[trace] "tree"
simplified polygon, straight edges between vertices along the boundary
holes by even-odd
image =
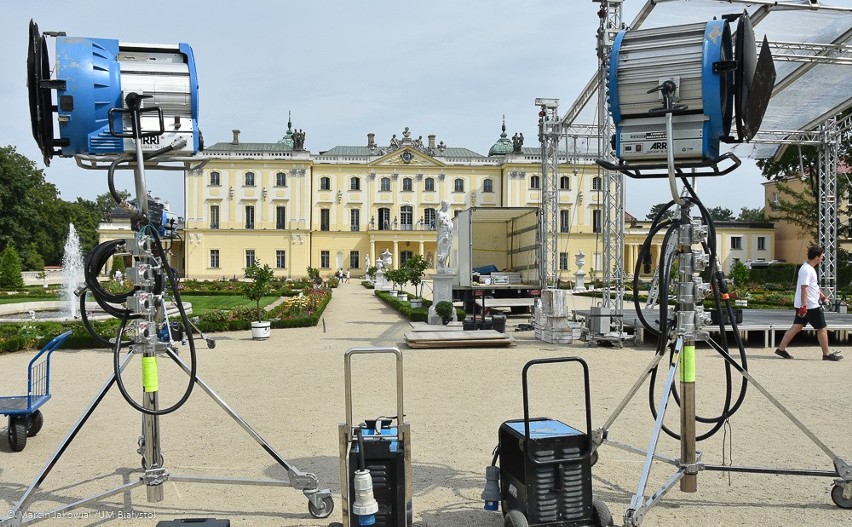
[[[747,207],[742,207],[739,216],[737,217],[737,221],[745,222],[750,223],[762,223],[768,221],[765,215],[764,209],[758,208],[751,209]]]
[[[38,239],[34,240],[34,234],[39,233],[45,226],[45,218],[50,216],[56,207],[57,193],[55,186],[46,183],[43,171],[36,168],[35,163],[24,156],[17,153],[13,146],[0,147],[0,247],[11,245],[19,248],[26,247],[33,241],[38,245]]]
[[[23,282],[21,262],[18,252],[12,245],[7,245],[0,254],[0,288],[7,289],[14,289],[23,287]]]
[[[260,301],[272,292],[272,283],[274,276],[273,270],[266,264],[261,265],[259,259],[255,259],[245,272],[245,277],[251,281],[245,286],[244,293],[245,297],[256,302],[256,319],[260,323],[262,314],[260,305]]]
[[[652,206],[650,210],[649,214],[646,215],[646,219],[653,220],[660,211],[667,206],[667,203],[660,203]],[[673,219],[675,216],[675,207],[673,206],[667,210],[664,214],[661,219]]]
[[[717,206],[707,210],[712,220],[717,221],[732,221],[734,218],[733,214],[731,210],[721,206]]]
[[[789,223],[812,235],[814,240],[819,240],[819,211],[818,207],[819,181],[819,150],[813,146],[798,145],[785,148],[781,155],[776,158],[756,161],[766,180],[778,182],[777,188],[779,195],[777,203],[772,205],[771,218]],[[852,165],[852,134],[847,130],[840,142],[838,153],[839,164],[848,166]],[[837,177],[838,214],[849,214],[848,201],[840,198],[849,195],[849,182],[847,178]],[[838,237],[849,237],[849,225],[842,223],[838,226]],[[846,110],[839,118],[845,118],[852,110]],[[803,187],[799,188],[799,181]]]
[[[415,290],[415,295],[421,296],[422,289],[418,290],[418,287],[422,287],[422,280],[425,270],[430,266],[419,254],[407,259],[403,267],[407,274],[407,281],[413,285]]]
[[[405,269],[399,268],[397,269],[388,269],[384,271],[384,275],[386,279],[392,282],[395,290],[397,285],[404,285],[408,280]]]

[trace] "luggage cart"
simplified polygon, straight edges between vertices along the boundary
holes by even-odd
[[[396,347],[355,347],[346,351],[344,357],[346,422],[339,425],[342,527],[353,527],[357,525],[372,525],[376,527],[410,527],[413,523],[411,453],[410,425],[405,421],[403,397],[403,372],[402,353]],[[355,425],[353,421],[351,359],[355,354],[391,354],[395,356],[396,372],[396,417],[379,417],[373,420],[366,420],[362,425]],[[374,498],[369,520],[357,516],[361,484],[357,479],[358,472],[367,473]]]
[[[51,339],[29,362],[28,373],[27,395],[0,397],[0,413],[8,417],[8,424],[7,437],[11,450],[18,453],[26,447],[27,438],[36,436],[43,426],[44,417],[39,408],[50,399],[50,356],[71,334],[70,330]]]

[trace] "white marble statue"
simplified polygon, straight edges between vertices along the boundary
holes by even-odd
[[[450,273],[449,258],[453,234],[453,226],[451,213],[449,210],[449,203],[442,200],[440,209],[437,213],[437,262],[436,271],[439,273]]]

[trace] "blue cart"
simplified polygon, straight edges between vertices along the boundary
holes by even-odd
[[[51,398],[49,381],[50,375],[50,356],[67,338],[71,334],[70,330],[53,338],[45,347],[41,349],[29,363],[27,395],[0,397],[0,413],[9,417],[7,435],[8,441],[12,451],[18,452],[23,450],[26,445],[27,438],[35,436],[41,430],[43,423],[43,416],[39,408]]]

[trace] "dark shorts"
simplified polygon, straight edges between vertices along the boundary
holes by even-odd
[[[806,326],[809,322],[813,328],[818,330],[826,327],[827,326],[822,308],[815,308],[811,309],[808,309],[805,317],[800,317],[797,310],[793,324],[800,324]]]

